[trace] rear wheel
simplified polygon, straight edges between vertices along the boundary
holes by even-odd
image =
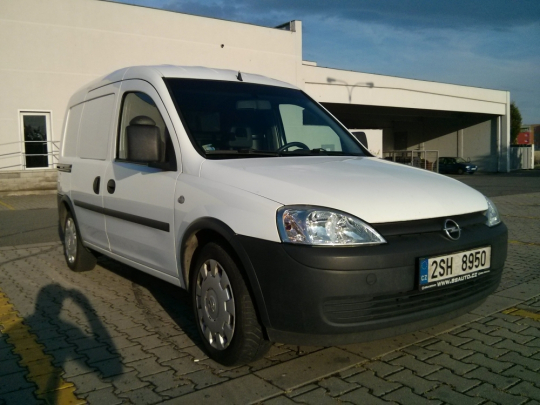
[[[64,229],[64,254],[68,267],[75,272],[80,272],[92,270],[96,264],[96,257],[83,246],[76,222],[71,213],[68,211],[66,218]]]
[[[235,262],[223,247],[216,243],[209,243],[203,247],[193,270],[191,281],[191,289],[194,312],[198,329],[206,350],[210,357],[221,364],[229,366],[248,363],[262,357],[272,344],[264,338],[263,329],[258,321],[254,305],[245,282],[244,278]]]

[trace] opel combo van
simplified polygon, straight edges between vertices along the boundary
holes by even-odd
[[[396,335],[443,322],[471,310],[498,287],[507,253],[507,231],[494,204],[480,193],[455,180],[434,173],[374,158],[329,112],[295,86],[258,75],[197,67],[154,66],[124,68],[86,86],[70,99],[64,128],[58,179],[58,205],[67,265],[74,271],[91,270],[96,264],[96,254],[105,255],[190,291],[197,326],[208,355],[225,366],[248,362],[264,355],[271,342],[317,345],[345,344]]]

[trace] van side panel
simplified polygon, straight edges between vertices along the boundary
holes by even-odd
[[[76,215],[79,228],[83,241],[106,250],[110,249],[105,227],[105,218],[103,212],[103,195],[106,191],[106,180],[104,176],[108,165],[109,147],[113,126],[113,119],[116,109],[116,100],[115,96],[118,86],[111,85],[93,91],[88,95],[94,97],[81,104],[82,110],[77,140],[77,155],[72,161],[71,174],[71,191],[70,196]],[[74,131],[66,133],[66,139],[76,136],[76,122],[68,122],[68,131]],[[66,158],[66,162],[72,159]]]
[[[76,157],[77,147],[78,132],[83,109],[83,103],[72,107],[67,110],[62,136],[61,150],[59,162],[57,166],[58,170],[58,177],[57,190],[60,197],[62,197],[70,192],[71,188],[71,165]],[[59,216],[61,228],[63,227],[65,218],[64,214]],[[59,203],[59,209],[62,207]]]
[[[107,156],[109,141],[111,119],[112,119],[115,108],[115,99],[114,94],[109,94],[104,96],[90,100],[85,103],[78,139],[78,148],[77,146],[78,156],[82,159],[88,159],[105,160]]]
[[[67,124],[63,139],[62,152],[62,157],[75,157],[77,154],[77,147],[79,128],[80,123],[83,111],[84,104],[79,104],[69,109],[67,119]]]

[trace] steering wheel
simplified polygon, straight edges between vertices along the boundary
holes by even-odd
[[[310,148],[307,145],[301,142],[294,141],[296,142],[291,142],[284,145],[278,149],[277,150],[277,151],[275,152],[280,153],[292,147],[297,147],[301,149],[308,150],[309,152]]]

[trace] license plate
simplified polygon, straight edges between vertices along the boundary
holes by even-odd
[[[491,255],[491,246],[484,247],[440,256],[424,258],[420,258],[419,263],[420,270],[419,285],[419,290],[448,286],[460,282],[473,279],[481,275],[489,272]]]

